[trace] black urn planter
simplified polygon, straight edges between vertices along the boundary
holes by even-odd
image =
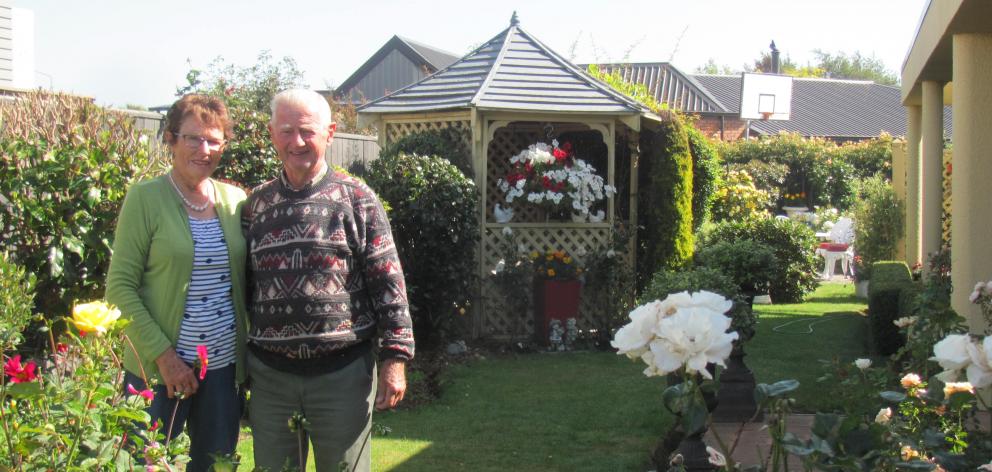
[[[716,470],[716,467],[709,462],[709,455],[706,444],[703,439],[709,427],[705,427],[701,430],[687,436],[679,425],[678,418],[675,425],[658,443],[652,454],[652,459],[658,470],[668,470],[671,460],[676,454],[681,455],[681,464],[687,472],[707,472]],[[716,393],[703,391],[703,397],[710,415],[718,408],[718,399]],[[681,383],[682,377],[678,374],[669,374],[667,378],[669,386]],[[715,371],[715,365],[707,365],[707,369],[712,375]],[[701,376],[697,376],[697,381],[701,380]]]
[[[753,373],[744,362],[745,355],[743,342],[737,341],[734,345],[727,362],[727,367],[720,373],[720,385],[717,395],[720,405],[712,412],[713,422],[744,422],[752,420],[758,421],[763,420],[763,412],[758,411],[758,406],[754,396],[756,384]],[[749,291],[744,294],[749,309],[753,309],[753,302],[756,292]]]

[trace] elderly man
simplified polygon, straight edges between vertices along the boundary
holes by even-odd
[[[361,181],[328,168],[323,156],[336,128],[327,100],[311,90],[288,90],[274,96],[269,130],[283,169],[278,177],[254,189],[244,207],[243,218],[249,249],[250,325],[247,362],[251,388],[249,415],[253,430],[255,466],[274,471],[282,470],[286,463],[304,470],[309,440],[298,443],[298,433],[290,430],[290,418],[300,414],[306,419],[303,433],[313,444],[317,471],[338,470],[343,461],[349,470],[370,470],[371,409],[393,408],[403,397],[406,388],[405,365],[414,355],[414,341],[403,276],[387,217],[376,195]],[[375,359],[376,352],[381,363],[377,383]]]

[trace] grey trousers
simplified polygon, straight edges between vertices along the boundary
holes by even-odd
[[[333,373],[314,376],[303,376],[279,371],[264,364],[249,351],[247,364],[251,385],[248,413],[253,435],[255,465],[257,470],[280,471],[287,464],[305,471],[309,442],[313,443],[316,470],[320,472],[355,471],[369,471],[371,462],[371,417],[376,387],[376,372],[374,354],[370,353]],[[289,419],[296,413],[302,414],[307,423],[302,436],[289,430]]]

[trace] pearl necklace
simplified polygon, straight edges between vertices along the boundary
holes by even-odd
[[[192,210],[198,212],[204,212],[211,203],[209,196],[206,202],[201,205],[194,205],[191,201],[187,199],[185,195],[180,189],[174,180],[171,172],[167,175],[173,187],[180,197],[185,205]],[[211,184],[212,187],[212,181]]]

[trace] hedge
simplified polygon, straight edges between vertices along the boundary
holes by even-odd
[[[868,319],[873,351],[880,355],[891,355],[895,353],[905,344],[905,340],[899,329],[893,322],[902,316],[910,314],[908,310],[916,291],[909,269],[905,262],[897,261],[882,261],[872,264],[872,277],[869,287]]]

